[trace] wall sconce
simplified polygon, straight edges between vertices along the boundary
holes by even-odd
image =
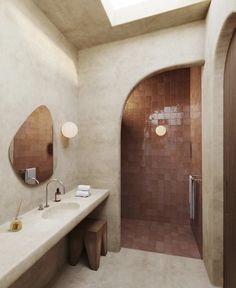
[[[156,127],[155,131],[158,136],[164,136],[166,134],[167,130],[165,126],[161,125],[160,125]]]
[[[61,131],[63,136],[67,138],[72,138],[76,136],[78,132],[78,128],[76,124],[72,122],[65,122],[62,126]]]

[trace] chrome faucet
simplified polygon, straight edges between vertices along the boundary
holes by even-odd
[[[49,207],[48,200],[48,187],[50,183],[54,182],[58,182],[63,188],[63,194],[65,194],[65,187],[62,181],[59,180],[55,178],[56,179],[53,179],[49,180],[46,186],[46,202],[45,207]]]
[[[28,179],[30,180],[34,180],[37,185],[39,185],[41,183],[34,177]]]

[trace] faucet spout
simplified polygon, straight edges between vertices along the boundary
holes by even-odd
[[[56,179],[53,179],[49,180],[46,186],[46,202],[45,207],[49,207],[48,200],[48,187],[50,183],[55,182],[59,183],[62,187],[63,189],[63,194],[65,194],[65,186],[61,180],[54,178]]]
[[[33,177],[28,180],[34,180],[37,185],[39,185],[41,183],[34,177]]]

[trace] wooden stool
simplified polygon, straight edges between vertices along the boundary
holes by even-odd
[[[90,268],[93,270],[98,270],[100,262],[100,255],[106,256],[107,252],[107,222],[103,220],[86,219],[80,223],[69,235],[69,262],[72,266],[77,264],[83,248],[85,246],[88,258]]]
[[[106,221],[102,220],[97,220],[89,219],[85,221],[85,227],[84,242],[88,258],[90,268],[93,270],[98,270],[100,262],[100,255],[106,256],[107,252],[107,225]]]
[[[78,263],[79,259],[80,256],[84,247],[84,241],[83,243],[84,235],[84,230],[80,228],[79,224],[78,226],[73,229],[69,234],[68,241],[68,261],[70,265],[74,266]]]

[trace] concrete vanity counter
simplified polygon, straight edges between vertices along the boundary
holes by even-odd
[[[62,201],[58,203],[50,202],[50,207],[41,211],[35,209],[21,216],[23,228],[20,232],[8,232],[9,227],[9,223],[0,226],[0,287],[4,288],[8,287],[33,265],[49,250],[64,237],[102,202],[107,198],[109,194],[108,190],[96,189],[92,189],[92,195],[87,198],[75,197],[75,191],[73,190],[62,196]]]

